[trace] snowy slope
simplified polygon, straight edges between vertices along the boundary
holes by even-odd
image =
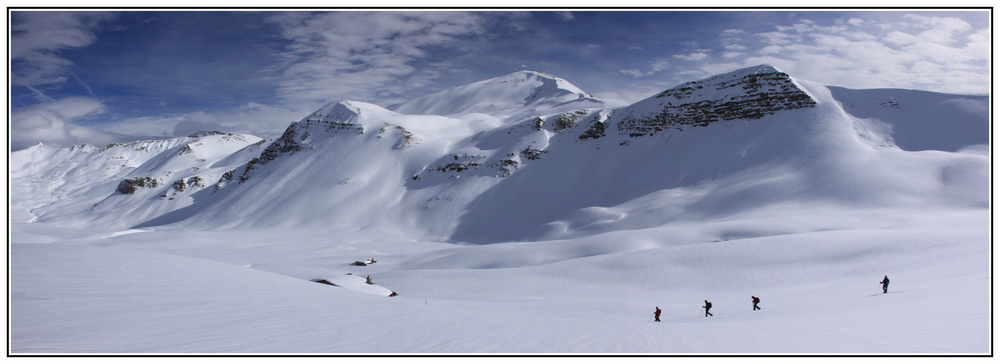
[[[989,133],[984,133],[989,127],[989,98],[985,96],[960,96],[913,90],[878,89],[870,90],[855,90],[830,86],[829,89],[833,98],[840,102],[845,112],[858,119],[864,120],[871,133],[880,135],[887,142],[905,151],[936,150],[954,152],[973,144],[984,145],[989,144]]]
[[[31,236],[15,226],[11,283],[11,353],[633,353],[982,354],[990,351],[989,225],[987,213],[950,213],[931,217],[914,210],[898,210],[860,216],[845,210],[842,216],[808,207],[712,224],[692,224],[578,240],[463,247],[405,241],[349,243],[340,238],[274,229],[221,232],[167,231],[131,234],[110,238],[52,233],[60,241],[47,244],[27,244]],[[802,227],[822,223],[835,230],[752,237],[719,242],[701,241],[699,230],[724,230],[722,225],[787,225],[793,216]],[[348,272],[373,276],[374,281],[400,294],[388,298],[308,281],[315,278],[341,276]],[[349,266],[349,262],[374,254],[380,263],[366,267]],[[701,317],[700,306],[705,299],[714,302],[713,317]],[[882,295],[878,281],[886,274],[891,278],[890,293]],[[761,297],[763,311],[751,312],[750,295]],[[650,323],[654,305],[664,310],[660,323]]]
[[[11,154],[12,270],[12,350],[16,353],[38,352],[629,353],[982,353],[990,351],[990,175],[988,98],[904,90],[848,90],[797,79],[766,64],[682,84],[628,106],[596,99],[565,81],[539,72],[521,72],[436,93],[391,108],[350,100],[332,103],[294,123],[274,142],[249,136],[211,134],[124,146],[54,149],[38,146]],[[715,302],[714,318],[695,317],[704,299]],[[663,324],[646,323],[655,305],[664,310]],[[876,294],[882,275],[891,277],[890,295]],[[761,296],[763,311],[750,311],[749,295]],[[380,262],[366,267],[351,264],[371,256]],[[106,323],[109,316],[121,318],[121,326]],[[370,274],[377,286],[360,281]],[[342,287],[310,282],[322,279]]]
[[[859,120],[844,113],[825,87],[783,76],[774,88],[789,85],[784,107],[752,104],[760,98],[775,103],[782,98],[772,93],[755,97],[757,89],[744,86],[757,74],[774,74],[776,69],[765,67],[740,70],[684,85],[618,110],[604,122],[596,120],[548,138],[544,156],[472,201],[452,239],[458,241],[492,243],[505,241],[577,237],[581,234],[650,227],[677,221],[722,218],[775,204],[806,201],[828,202],[859,208],[937,204],[986,207],[989,159],[981,154],[908,153],[872,142]],[[749,107],[730,107],[733,99],[749,100]],[[726,121],[730,109],[745,115]],[[979,142],[978,137],[960,141],[970,147]],[[931,140],[937,137],[929,133],[918,136]],[[600,128],[603,137],[591,132]],[[692,91],[682,97],[670,95]]]
[[[392,107],[394,111],[405,114],[438,115],[457,117],[467,114],[484,114],[503,120],[514,120],[526,117],[585,109],[624,106],[624,101],[598,99],[565,80],[539,71],[521,71],[499,77],[449,89],[444,91],[416,98],[412,100]]]
[[[92,220],[113,226],[126,227],[190,204],[191,193],[214,184],[229,170],[246,161],[265,141],[255,136],[221,133],[155,141],[135,142],[127,144],[112,144],[100,149],[87,145],[62,149],[54,149],[39,145],[11,154],[11,169],[12,187],[20,197],[11,200],[19,204],[25,201],[17,213],[26,213],[30,221],[57,221],[68,223]]]

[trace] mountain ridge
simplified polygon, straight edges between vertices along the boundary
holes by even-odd
[[[983,181],[984,160],[977,154],[917,155],[907,151],[925,148],[953,152],[984,143],[981,132],[958,133],[946,141],[920,130],[931,124],[936,132],[947,130],[938,119],[923,118],[915,127],[906,121],[940,108],[935,117],[951,116],[949,123],[971,130],[988,129],[988,119],[978,107],[989,99],[949,94],[931,104],[928,94],[898,90],[866,92],[830,87],[796,79],[769,65],[759,65],[684,83],[632,104],[613,107],[557,77],[535,71],[523,71],[435,93],[389,108],[348,99],[330,104],[292,124],[274,141],[244,139],[239,150],[200,159],[226,160],[223,164],[192,165],[176,162],[184,155],[198,156],[192,142],[171,141],[176,157],[150,158],[115,181],[101,182],[106,195],[88,212],[61,215],[121,227],[195,227],[201,229],[259,228],[278,225],[349,231],[367,238],[401,238],[476,244],[581,237],[615,230],[648,228],[695,218],[716,219],[800,200],[831,201],[856,208],[880,204],[981,205],[985,195],[978,189],[960,191]],[[22,156],[46,154],[34,146],[28,153],[13,152],[12,175],[29,180],[40,173],[24,171]],[[154,190],[163,201],[113,193],[117,187],[134,191]],[[175,174],[149,187],[152,171]],[[858,108],[859,101],[881,99],[879,108]],[[920,112],[892,105],[921,105]],[[119,219],[120,211],[132,211],[133,218]],[[195,173],[192,168],[210,168],[212,173]],[[949,174],[944,180],[925,176]],[[433,110],[445,115],[422,115]]]

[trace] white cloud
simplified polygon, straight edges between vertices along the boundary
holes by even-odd
[[[667,70],[670,65],[667,59],[657,58],[650,62],[650,70],[646,72],[642,72],[641,70],[637,69],[623,69],[617,72],[624,74],[629,75],[635,78],[638,78],[651,75],[655,73]]]
[[[990,29],[975,30],[968,22],[956,18],[919,15],[906,15],[899,20],[891,21],[853,18],[837,20],[830,26],[823,26],[806,20],[790,26],[775,26],[776,31],[754,34],[754,38],[762,41],[757,48],[739,52],[725,52],[721,54],[727,63],[704,65],[702,69],[718,69],[722,65],[736,65],[723,71],[767,62],[797,77],[821,83],[857,88],[895,87],[957,93],[985,93],[989,91]]]
[[[673,57],[688,61],[699,61],[703,60],[708,57],[708,54],[704,52],[696,52],[692,53],[683,55],[676,55]]]
[[[388,100],[422,86],[437,75],[430,66],[431,71],[422,73],[409,63],[427,58],[424,48],[431,46],[447,46],[458,37],[480,33],[479,17],[474,14],[459,12],[346,12],[306,13],[283,13],[271,18],[282,28],[282,35],[293,42],[285,56],[287,63],[277,89],[277,96],[286,102],[329,102],[348,97],[373,102]]]
[[[66,74],[73,63],[58,54],[58,50],[88,46],[96,40],[92,30],[102,21],[114,17],[113,14],[101,12],[61,12],[39,11],[12,11],[11,15],[10,54],[13,86],[28,86],[45,84],[62,83],[67,80]]]
[[[666,59],[660,58],[658,58],[651,62],[651,69],[650,73],[658,72],[663,71],[667,69],[669,65],[669,63]]]
[[[132,135],[156,135],[174,137],[186,136],[198,131],[216,131],[250,134],[267,138],[279,137],[291,122],[300,120],[303,116],[308,115],[321,106],[312,106],[304,103],[296,104],[297,108],[267,105],[254,102],[249,102],[234,109],[217,112],[210,112],[198,111],[181,115],[131,118],[120,121],[102,123],[99,127],[103,130]]]
[[[130,141],[134,138],[115,133],[111,133],[84,126],[77,125],[73,123],[106,112],[104,105],[90,98],[74,97],[67,98],[16,109],[11,112],[10,128],[11,150],[19,150],[41,142],[50,147],[66,147],[86,143],[100,145],[116,142]]]
[[[744,52],[725,52],[722,54],[724,59],[730,59],[739,57],[744,56],[747,54]]]
[[[618,71],[623,74],[629,75],[635,78],[639,78],[643,76],[645,74],[644,73],[637,69],[624,69]]]
[[[754,35],[765,39],[766,42],[772,45],[783,45],[802,42],[802,38],[796,35],[784,33],[785,32],[768,32],[764,33],[759,33]]]
[[[558,17],[564,21],[570,21],[574,19],[574,14],[573,16],[572,12],[566,11],[561,11],[559,12],[555,12],[554,14]]]

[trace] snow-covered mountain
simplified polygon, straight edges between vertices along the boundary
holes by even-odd
[[[92,219],[119,228],[175,225],[202,228],[301,226],[331,230],[364,230],[373,234],[477,244],[575,237],[624,229],[648,228],[684,219],[720,218],[784,203],[818,201],[857,207],[928,205],[987,206],[986,185],[988,160],[976,146],[987,143],[987,98],[900,90],[848,90],[797,80],[771,66],[761,65],[682,84],[631,105],[614,108],[559,78],[539,72],[523,71],[421,97],[388,110],[373,104],[347,100],[325,106],[291,126],[273,143],[249,136],[208,133],[185,138],[98,148],[89,146],[54,151],[41,145],[12,154],[12,178],[46,188],[44,193],[65,196],[49,204],[30,202],[32,214],[43,221]]]
[[[603,100],[595,97],[563,79],[539,71],[522,71],[495,78],[453,88],[432,94],[416,98],[410,101],[390,107],[394,111],[405,114],[424,115],[440,115],[452,117],[461,117],[468,114],[482,114],[501,120],[513,121],[524,117],[546,113],[568,112],[584,109],[624,106],[624,102],[616,100]]]
[[[111,226],[131,226],[166,213],[192,204],[195,195],[202,190],[211,192],[226,185],[230,171],[256,155],[269,141],[251,135],[229,134],[217,132],[200,132],[187,137],[153,141],[142,141],[125,144],[111,144],[101,148],[88,145],[58,149],[50,148],[40,144],[11,154],[10,179],[23,183],[11,185],[15,195],[11,198],[13,216],[30,216],[28,221],[45,222],[103,224]]]
[[[349,99],[329,104],[293,123],[274,141],[247,135],[200,132],[189,137],[108,146],[55,149],[39,145],[10,154],[12,352],[177,352],[824,353],[981,353],[990,351],[990,206],[989,97],[893,89],[853,90],[800,80],[767,64],[681,84],[633,104],[596,98],[560,78],[529,70],[446,90],[387,108]],[[694,317],[694,312],[706,300],[716,300],[715,317]],[[665,311],[662,327],[645,324],[655,305]],[[885,275],[894,280],[888,295],[874,285]],[[761,296],[763,311],[750,311],[749,295]]]

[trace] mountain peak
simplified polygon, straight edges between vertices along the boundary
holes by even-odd
[[[503,118],[517,118],[577,110],[585,108],[608,107],[607,103],[582,90],[566,80],[540,71],[523,70],[490,79],[456,87],[428,95],[394,106],[392,110],[404,114],[457,116],[473,113],[487,114]]]
[[[719,120],[757,119],[780,111],[814,107],[816,103],[812,96],[804,90],[787,74],[768,64],[761,64],[682,84],[629,106],[618,113],[619,117],[618,127],[620,133],[633,137],[656,134],[671,128],[702,127]]]
[[[190,138],[199,138],[207,136],[216,135],[220,135],[227,134],[219,131],[199,131],[187,136]]]

